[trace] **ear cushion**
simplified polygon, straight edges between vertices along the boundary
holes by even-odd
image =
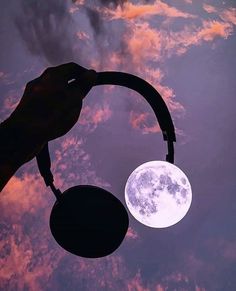
[[[109,192],[99,187],[87,185],[81,185],[70,188],[62,194],[60,199],[56,201],[53,207],[50,218],[50,226],[52,234],[60,246],[72,253],[79,256],[89,258],[96,258],[109,255],[117,249],[125,237],[129,223],[128,213],[122,203],[114,196]]]

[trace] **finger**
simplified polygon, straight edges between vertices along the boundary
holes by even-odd
[[[68,63],[64,64],[54,67],[55,71],[56,74],[62,78],[66,80],[70,80],[74,78],[76,78],[82,74],[83,74],[88,71],[87,70],[87,69],[73,62]]]
[[[68,63],[64,64],[58,66],[52,67],[47,68],[42,75],[43,78],[45,79],[49,79],[62,82],[65,86],[65,84],[67,85],[69,80],[77,78],[82,74],[86,72],[88,70],[87,69],[73,62]]]
[[[67,90],[66,89],[68,95],[69,93],[73,99],[73,97],[77,98],[79,97],[83,99],[88,93],[95,84],[96,83],[97,73],[93,70],[89,70],[86,72],[77,79],[68,85]]]
[[[35,90],[39,85],[40,87],[40,77],[36,78],[30,81],[26,84],[24,92],[26,93],[26,92],[28,93],[32,91],[33,90]]]

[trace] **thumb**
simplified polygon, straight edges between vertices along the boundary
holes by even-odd
[[[69,84],[69,89],[68,87],[69,92],[68,93],[74,96],[76,98],[80,97],[77,95],[80,95],[81,99],[85,98],[85,97],[91,89],[96,83],[97,75],[96,71],[92,70],[89,70],[87,71]]]

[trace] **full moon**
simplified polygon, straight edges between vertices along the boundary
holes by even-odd
[[[128,208],[131,213],[138,221],[147,226],[155,228],[163,228],[171,226],[179,222],[187,213],[190,207],[192,199],[192,192],[190,183],[186,175],[176,166],[168,162],[162,161],[151,161],[143,164],[138,167],[132,172],[127,181],[125,188],[125,200]]]

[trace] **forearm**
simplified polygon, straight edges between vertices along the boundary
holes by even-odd
[[[0,124],[0,141],[1,139],[0,146],[0,192],[10,179],[21,166],[25,163],[33,158],[43,145],[34,137],[30,136],[29,132],[26,132],[20,124],[13,124],[9,118]]]

